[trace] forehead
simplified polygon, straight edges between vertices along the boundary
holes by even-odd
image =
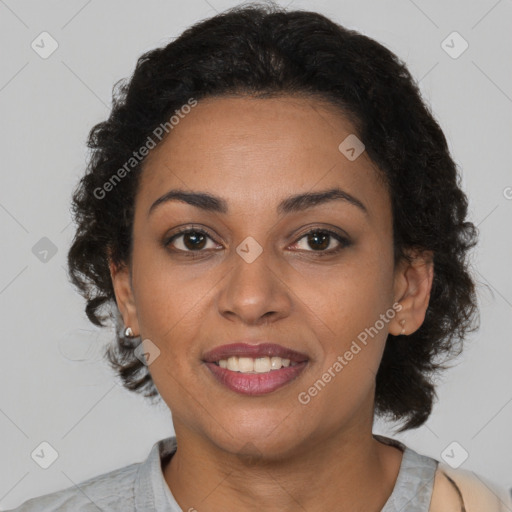
[[[379,177],[379,171],[364,152],[355,160],[347,158],[347,153],[340,149],[340,143],[357,141],[354,127],[339,109],[309,98],[285,97],[260,99],[252,97],[221,97],[202,100],[186,114],[182,115],[167,137],[149,155],[145,161],[136,202],[136,209],[147,213],[153,202],[168,190],[175,189],[199,191],[226,198],[230,213],[247,213],[278,204],[284,198],[297,193],[340,187],[361,200],[372,215],[382,215],[384,210],[389,210],[389,197]]]

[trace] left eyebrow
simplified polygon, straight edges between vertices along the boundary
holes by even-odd
[[[358,208],[366,214],[368,214],[368,210],[362,202],[347,192],[339,188],[334,188],[317,192],[311,192],[290,196],[280,202],[277,208],[277,214],[288,214],[294,212],[302,211],[324,203],[336,200],[342,200]],[[148,216],[160,205],[172,201],[181,201],[206,211],[225,214],[228,213],[228,204],[226,200],[220,197],[201,192],[192,192],[173,189],[168,192],[156,200],[151,206],[148,212]]]
[[[361,210],[366,214],[368,214],[368,210],[362,202],[347,192],[339,188],[332,188],[332,189],[316,192],[312,192],[291,196],[281,202],[278,207],[277,212],[280,214],[285,214],[304,210],[330,201],[339,200],[345,201]]]

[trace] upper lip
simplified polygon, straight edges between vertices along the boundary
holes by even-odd
[[[278,344],[270,343],[266,342],[254,344],[250,344],[245,342],[236,342],[219,346],[207,352],[203,357],[204,362],[216,362],[233,356],[255,358],[276,356],[298,363],[303,362],[308,360],[308,356],[304,354]]]

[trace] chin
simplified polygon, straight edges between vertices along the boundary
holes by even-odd
[[[222,450],[241,457],[249,462],[253,462],[258,459],[275,460],[285,459],[296,451],[297,445],[301,443],[301,438],[289,422],[284,420],[288,413],[281,415],[278,419],[274,415],[271,419],[264,412],[257,415],[246,415],[242,418],[223,418],[222,423],[226,428],[220,427],[208,435],[215,445]]]

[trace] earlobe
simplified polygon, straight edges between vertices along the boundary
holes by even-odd
[[[111,262],[109,262],[109,267],[117,305],[123,319],[125,326],[130,327],[135,336],[139,333],[139,329],[136,311],[136,307],[132,288],[130,271],[127,265],[117,266]]]
[[[395,275],[395,300],[402,306],[394,321],[390,326],[390,333],[394,335],[409,335],[416,331],[423,323],[429,302],[434,273],[433,255],[432,251],[425,251],[419,252],[410,253],[411,261],[406,260],[402,261]]]

